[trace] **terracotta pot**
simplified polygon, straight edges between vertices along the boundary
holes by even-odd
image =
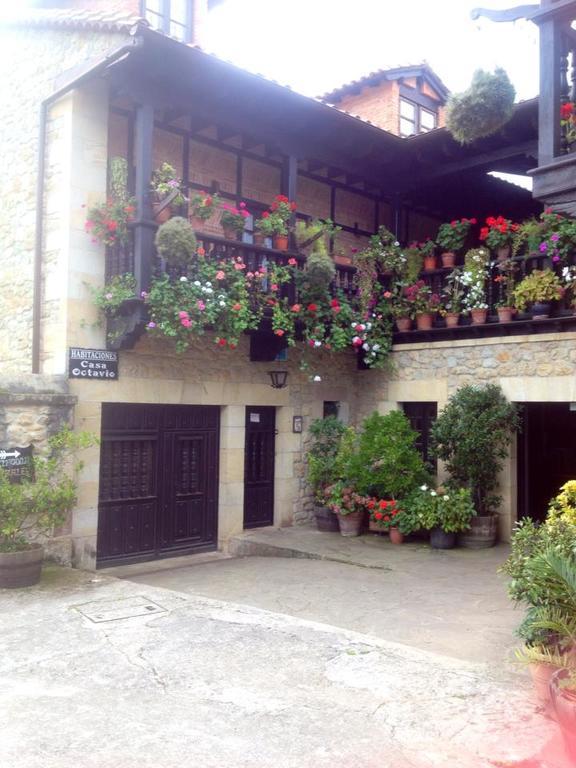
[[[391,527],[389,530],[389,534],[390,540],[392,544],[399,545],[403,543],[404,539],[404,534],[400,532],[400,530],[396,527]]]
[[[39,582],[41,574],[42,563],[44,558],[44,550],[40,544],[30,545],[30,549],[22,551],[10,552],[0,552],[0,588],[18,588],[31,586]]]
[[[281,250],[283,251],[288,250],[288,235],[274,235],[273,242],[275,250]]]
[[[160,209],[161,202],[154,202],[153,205],[153,209],[155,220],[158,224],[162,224],[169,220],[172,215],[171,206],[167,206],[161,210]]]
[[[369,519],[368,526],[368,530],[371,532],[375,533],[382,534],[385,532],[383,528],[375,521],[371,519]]]
[[[222,228],[223,230],[223,234],[225,239],[230,240],[237,240],[237,232],[236,228],[223,226]]]
[[[488,311],[485,309],[472,309],[471,312],[472,324],[475,325],[485,324],[487,320],[487,315]]]
[[[498,307],[497,310],[498,318],[499,322],[503,323],[507,323],[512,321],[514,312],[513,308],[507,307]]]
[[[352,257],[340,254],[335,254],[333,258],[335,264],[346,266],[352,266],[353,262]]]
[[[550,705],[551,696],[550,693],[550,684],[552,676],[559,671],[559,667],[555,665],[545,663],[535,662],[528,665],[530,674],[532,678],[535,699],[541,705],[546,707]]]
[[[436,257],[434,256],[427,256],[425,257],[424,258],[424,271],[431,271],[436,269]]]
[[[193,216],[189,216],[189,221],[195,232],[204,232],[206,229],[207,221],[198,216]]]
[[[326,507],[316,506],[314,509],[314,513],[318,530],[324,532],[339,532],[339,525],[337,517],[331,510]]]
[[[457,313],[449,313],[445,315],[445,319],[446,327],[451,328],[457,327],[459,325],[459,321],[460,315]]]
[[[253,239],[254,245],[259,246],[261,247],[265,245],[265,239],[266,239],[264,234],[260,232],[254,232],[253,237]]]
[[[416,315],[416,322],[417,330],[430,330],[432,327],[434,316],[432,313],[421,313]]]
[[[364,510],[359,511],[353,512],[346,515],[337,514],[341,535],[345,537],[355,537],[361,534],[364,518]]]
[[[573,691],[560,688],[559,683],[561,679],[568,675],[568,669],[560,669],[552,675],[549,686],[551,706],[553,713],[562,733],[565,749],[572,765],[576,764],[576,696]]]
[[[455,266],[455,259],[456,257],[454,252],[445,252],[441,254],[442,266],[446,268]]]
[[[506,261],[510,256],[511,250],[510,246],[505,246],[498,248],[496,252],[498,261]]]
[[[407,317],[400,317],[396,319],[396,324],[399,332],[411,331],[412,322],[411,318]]]

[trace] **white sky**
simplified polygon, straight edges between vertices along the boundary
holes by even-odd
[[[211,12],[206,32],[206,49],[243,67],[276,80],[308,95],[318,95],[376,69],[427,61],[451,91],[466,89],[476,68],[505,67],[516,88],[518,100],[538,95],[538,35],[536,26],[530,22],[494,23],[486,19],[470,20],[470,9],[483,4],[492,8],[507,8],[518,4],[513,0],[488,0],[484,3],[471,0],[282,0],[228,0]]]

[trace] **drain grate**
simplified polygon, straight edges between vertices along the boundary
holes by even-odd
[[[143,596],[131,597],[105,601],[95,601],[87,603],[74,607],[77,611],[94,623],[116,621],[140,616],[157,614],[167,612],[167,609]]]

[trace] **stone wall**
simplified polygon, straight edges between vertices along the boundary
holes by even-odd
[[[48,29],[28,29],[0,27],[0,58],[3,74],[0,84],[0,96],[5,107],[0,125],[0,163],[5,170],[0,218],[0,250],[2,254],[2,268],[0,274],[0,315],[1,319],[0,358],[4,371],[30,371],[31,359],[33,271],[39,117],[40,102],[54,90],[56,77],[76,65],[99,57],[122,44],[124,36],[120,34]]]

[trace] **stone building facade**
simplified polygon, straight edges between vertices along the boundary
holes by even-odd
[[[291,349],[281,366],[289,373],[285,389],[271,389],[268,376],[270,363],[250,361],[248,337],[234,350],[216,350],[209,335],[194,343],[186,353],[178,355],[167,345],[144,334],[133,348],[119,352],[119,377],[116,381],[67,380],[67,358],[69,347],[106,348],[105,330],[92,299],[92,291],[105,282],[105,251],[84,232],[86,208],[106,199],[108,159],[120,156],[132,161],[134,115],[126,105],[126,92],[114,93],[106,76],[96,76],[65,92],[48,110],[41,221],[39,350],[37,372],[31,375],[33,351],[32,322],[36,220],[37,117],[39,102],[57,89],[63,71],[70,77],[133,41],[134,18],[130,14],[95,23],[27,23],[11,28],[1,51],[19,64],[7,68],[11,108],[0,129],[4,167],[9,167],[7,202],[0,214],[0,240],[3,254],[0,275],[0,356],[5,382],[0,381],[0,440],[42,446],[63,420],[101,436],[107,407],[115,405],[218,407],[219,417],[217,485],[217,537],[213,545],[224,549],[230,537],[244,529],[242,498],[245,486],[247,407],[275,408],[273,524],[279,527],[309,521],[313,504],[305,479],[305,456],[310,421],[323,415],[326,403],[338,403],[341,416],[352,425],[374,410],[385,412],[408,403],[435,402],[440,409],[458,385],[472,381],[497,381],[514,402],[573,402],[576,358],[573,333],[397,345],[393,350],[393,373],[358,369],[354,354],[319,355],[314,365],[322,381],[314,381],[300,366],[303,349]],[[239,161],[244,139],[207,123],[192,136],[187,133],[188,116],[176,117],[168,127],[158,110],[152,146],[152,166],[170,162],[191,185],[219,188],[230,199],[245,198],[264,208],[283,187],[283,167],[266,145],[253,142]],[[344,227],[337,246],[343,253],[363,246],[379,224],[394,227],[394,207],[362,183],[343,185],[336,169],[327,166],[310,173],[311,164],[302,163],[296,178],[298,210],[308,216],[331,217]],[[102,509],[102,447],[89,448],[80,482],[78,506],[53,546],[60,559],[85,568],[96,568]],[[515,456],[513,451],[502,479],[503,504],[501,532],[506,537],[517,514]],[[432,213],[408,210],[409,236],[421,239],[439,223]],[[16,94],[18,82],[35,83],[21,96]],[[294,416],[302,417],[303,432],[294,430]],[[134,10],[122,2],[121,11]]]

